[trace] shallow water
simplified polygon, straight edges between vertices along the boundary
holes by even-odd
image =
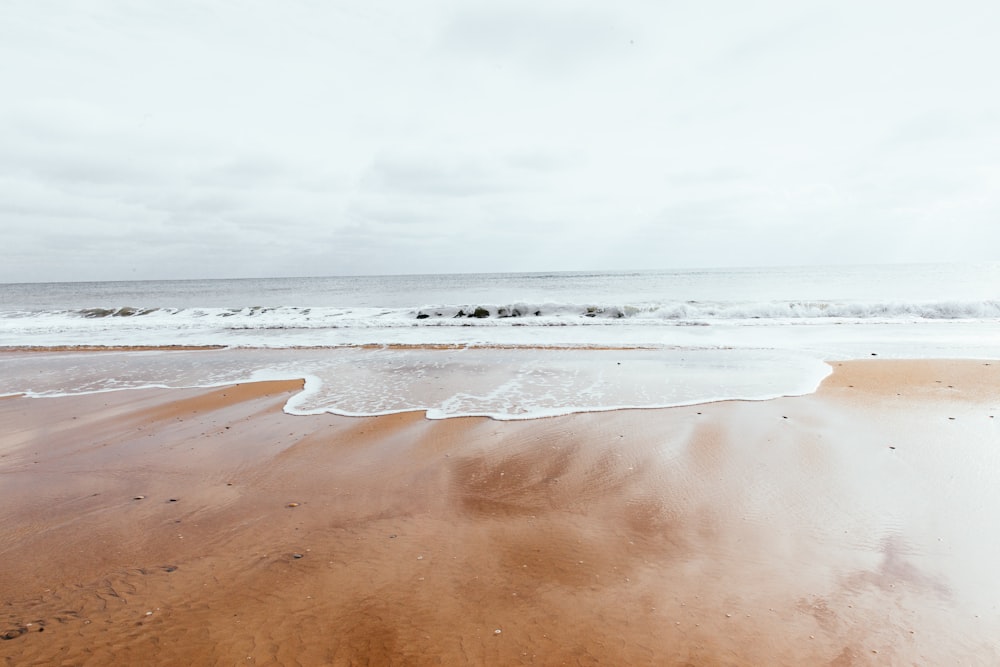
[[[235,349],[227,350],[63,352],[0,353],[0,395],[22,393],[38,397],[150,387],[216,386],[254,380],[305,378],[305,390],[291,399],[284,409],[293,414],[333,413],[356,416],[425,410],[430,418],[478,415],[502,419],[522,419],[629,407],[642,408],[681,405],[729,399],[759,399],[810,393],[829,372],[829,366],[806,355],[765,350],[576,349],[420,348],[393,349],[336,348],[330,349]]]
[[[504,420],[627,407],[660,407],[729,399],[761,399],[812,392],[828,371],[824,361],[859,358],[1000,358],[1000,264],[787,268],[630,272],[411,276],[5,285],[0,292],[0,348],[217,346],[237,349],[181,355],[161,351],[32,357],[44,370],[32,369],[15,355],[0,356],[0,394],[52,395],[148,386],[204,386],[268,378],[307,378],[307,388],[286,407],[290,412],[371,415],[425,409],[429,416],[487,415]]]

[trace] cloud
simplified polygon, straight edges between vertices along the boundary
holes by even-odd
[[[328,4],[297,0],[281,3],[179,0],[169,6],[51,0],[7,3],[0,27],[0,60],[18,65],[0,70],[0,222],[4,235],[0,281],[328,273],[587,269],[736,264],[983,258],[996,238],[1000,93],[990,84],[1000,50],[991,30],[1000,12],[994,3],[959,0],[944,20],[937,9],[898,2],[791,2],[683,4],[628,0],[613,6],[594,2],[429,2],[416,5],[382,0]]]
[[[450,56],[456,55],[478,59],[489,65],[510,66],[528,70],[532,74],[543,73],[548,76],[567,75],[627,46],[628,34],[614,14],[585,7],[529,4],[506,3],[464,9],[452,18],[444,30],[440,40],[440,48]]]
[[[361,190],[379,193],[396,194],[401,193],[432,197],[471,196],[489,194],[504,190],[508,187],[507,179],[495,169],[473,160],[444,162],[439,159],[380,159],[375,160],[361,177]]]

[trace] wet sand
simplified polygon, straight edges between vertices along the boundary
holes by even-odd
[[[1000,664],[1000,533],[995,524],[1000,512],[1000,361],[872,361],[840,363],[815,395],[760,402],[731,402],[669,409],[622,411],[518,422],[471,418],[431,421],[416,413],[375,418],[285,416],[280,408],[300,382],[267,382],[212,389],[140,390],[51,399],[0,398],[0,657],[5,665],[349,665],[598,665],[769,665]]]

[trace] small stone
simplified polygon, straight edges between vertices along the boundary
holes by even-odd
[[[303,558],[303,554],[299,553],[293,553],[292,555],[293,559],[299,559]]]
[[[294,508],[299,506],[300,504],[297,502],[290,502],[286,504],[287,509],[288,508]]]
[[[138,495],[133,497],[133,500],[140,500],[145,499],[145,496],[143,495]]]
[[[494,632],[495,635],[498,635],[502,633],[502,630],[498,628],[499,629],[495,629]]]

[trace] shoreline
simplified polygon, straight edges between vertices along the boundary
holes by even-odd
[[[51,397],[116,390],[164,387],[213,387],[261,379],[306,379],[306,388],[287,403],[287,412],[300,415],[329,414],[356,417],[419,411],[431,419],[482,416],[504,421],[631,409],[654,409],[732,400],[766,400],[812,392],[830,371],[829,363],[791,353],[762,353],[758,351],[576,348],[434,347],[379,348],[286,349],[213,349],[191,352],[180,350],[138,351],[58,351],[30,354],[0,353],[5,375],[0,380],[0,394]]]
[[[430,420],[415,412],[377,417],[292,416],[280,410],[302,381],[253,382],[211,388],[143,390],[39,399],[9,397],[0,402],[0,558],[0,651],[7,664],[346,663],[353,661],[418,664],[783,664],[988,663],[1000,660],[995,563],[1000,553],[989,519],[1000,509],[991,474],[999,465],[1000,362],[873,359],[836,363],[815,394],[769,400],[588,413],[519,421],[471,417]]]

